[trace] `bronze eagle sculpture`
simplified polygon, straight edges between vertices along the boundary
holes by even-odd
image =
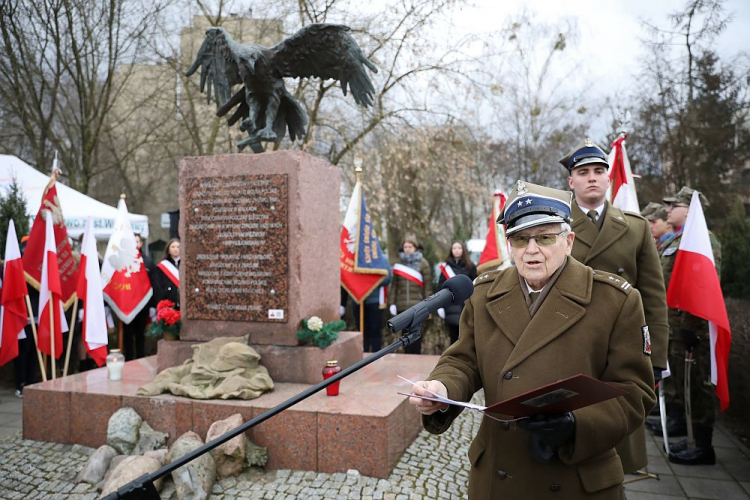
[[[276,142],[283,140],[287,130],[292,141],[304,136],[308,120],[306,112],[284,85],[284,77],[301,78],[315,77],[338,80],[345,96],[348,86],[357,104],[367,107],[371,105],[375,90],[365,68],[377,73],[377,67],[365,56],[356,42],[350,35],[348,26],[332,24],[310,24],[271,48],[255,44],[239,44],[221,27],[208,29],[195,61],[185,75],[189,77],[200,68],[200,91],[206,93],[209,104],[212,92],[218,109],[216,114],[223,117],[236,107],[228,122],[229,127],[241,119],[240,130],[248,132],[248,137],[237,143],[239,150],[249,145],[254,152],[263,152],[261,141]],[[234,85],[242,85],[241,89],[232,95]]]

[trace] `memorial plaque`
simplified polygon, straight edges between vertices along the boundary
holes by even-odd
[[[288,176],[284,174],[240,175],[185,178],[185,227],[191,246],[192,259],[185,262],[184,282],[186,301],[183,305],[185,315],[190,319],[254,322],[288,322]]]

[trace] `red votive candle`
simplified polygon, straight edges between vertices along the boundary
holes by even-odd
[[[326,366],[324,367],[322,372],[324,380],[329,378],[340,372],[341,368],[338,364],[337,360],[333,360],[331,361],[327,361]],[[340,381],[338,381],[326,387],[326,391],[328,396],[337,396],[339,393],[339,387]]]

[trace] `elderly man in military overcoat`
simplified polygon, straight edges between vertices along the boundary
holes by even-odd
[[[607,154],[590,139],[586,139],[559,161],[569,172],[568,185],[575,195],[571,213],[571,226],[576,235],[572,255],[576,260],[595,269],[613,273],[626,280],[641,293],[645,317],[652,341],[652,353],[651,360],[656,380],[660,378],[661,371],[667,367],[669,332],[665,289],[658,253],[650,231],[649,223],[639,214],[620,210],[606,201],[606,194],[609,184]],[[625,439],[618,449],[626,473],[634,472],[645,467],[647,463],[645,428],[640,428]]]
[[[486,273],[477,278],[474,292],[461,315],[459,340],[445,351],[427,381],[416,382],[412,393],[425,396],[431,391],[455,400],[467,401],[483,387],[488,406],[566,377],[582,373],[625,390],[628,394],[566,413],[504,423],[485,416],[467,454],[470,462],[469,495],[471,499],[523,499],[566,498],[623,499],[623,467],[614,446],[641,424],[655,402],[651,365],[648,356],[650,345],[640,295],[627,281],[613,274],[596,271],[569,257],[575,237],[568,224],[572,194],[519,181],[514,189],[499,222],[504,223],[516,265],[505,270]],[[423,424],[430,433],[444,433],[463,408],[411,397],[409,401],[423,414]]]

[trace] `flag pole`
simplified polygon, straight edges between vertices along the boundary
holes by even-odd
[[[67,349],[64,366],[63,377],[67,376],[70,354],[72,347],[72,342],[74,335],[76,321],[76,317],[78,304],[78,300],[75,300],[72,313],[71,320],[72,328],[69,329],[69,335]]]
[[[118,345],[120,352],[124,354],[124,342],[123,335],[124,337],[123,330],[123,322],[119,317],[118,319]]]
[[[29,295],[25,295],[25,299],[29,316],[34,339],[39,364],[43,380],[43,381],[47,381],[46,371],[45,367],[46,363],[42,361],[41,351],[39,350],[35,320],[30,301]]]
[[[354,160],[356,179],[356,184],[360,184],[360,177],[362,170],[362,165],[363,161],[360,157],[356,157]],[[358,304],[359,308],[359,327],[360,333],[364,335],[364,299]]]
[[[53,295],[50,291],[49,309],[50,313],[50,334],[52,374],[52,380],[56,380],[56,360],[55,343],[56,338],[54,324],[54,306],[55,304]]]

